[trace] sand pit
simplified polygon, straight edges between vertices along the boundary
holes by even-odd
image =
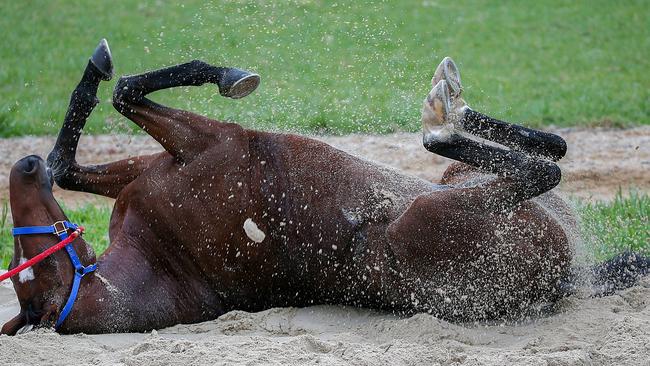
[[[110,365],[368,365],[650,365],[650,277],[646,277],[638,285],[612,296],[597,299],[577,294],[562,301],[556,314],[515,324],[451,324],[426,314],[405,318],[369,310],[332,306],[273,309],[258,313],[231,312],[214,321],[191,325],[181,325],[144,334],[81,335],[61,336],[49,330],[32,331],[15,337],[0,336],[0,360],[4,365],[77,364]],[[564,193],[590,199],[610,199],[619,187],[650,192],[650,127],[625,130],[559,130],[569,143],[569,154],[562,164],[565,179],[560,189]],[[438,180],[449,160],[429,154],[421,147],[418,133],[380,136],[318,137],[340,148],[401,169],[427,179]],[[97,163],[160,150],[156,143],[146,136],[83,136],[78,161]],[[53,143],[53,137],[0,139],[0,200],[7,198],[7,174],[14,161],[27,154],[36,153],[44,156]],[[18,314],[18,304],[10,283],[0,284],[0,324]],[[55,195],[68,204],[99,200],[87,195],[59,191]]]
[[[12,337],[0,336],[0,354],[4,365],[54,364],[59,365],[87,364],[100,365],[400,365],[650,365],[650,278],[645,278],[640,284],[616,295],[597,299],[575,296],[562,301],[558,314],[517,324],[451,324],[426,314],[405,318],[363,309],[329,306],[272,309],[258,313],[231,312],[214,321],[191,325],[181,325],[144,334],[78,335],[62,336],[50,330],[39,330]],[[0,289],[0,323],[18,312],[13,290],[3,285]]]
[[[558,190],[566,194],[592,200],[607,200],[612,198],[620,187],[624,192],[633,189],[650,192],[650,125],[629,129],[564,129],[552,131],[566,138],[569,148],[566,157],[559,162],[563,172],[563,180]],[[320,136],[316,137],[343,150],[402,170],[428,180],[438,182],[446,167],[453,161],[428,152],[422,146],[420,133],[399,133],[387,135]],[[163,150],[151,137],[140,135],[111,135],[89,136],[85,135],[81,138],[77,159],[81,164],[95,164],[112,161],[138,155],[155,153]],[[0,202],[8,197],[8,177],[10,169],[14,162],[28,154],[37,154],[45,158],[54,143],[55,137],[21,137],[23,138],[0,139]],[[55,189],[55,196],[69,205],[87,202],[111,202],[91,195]]]

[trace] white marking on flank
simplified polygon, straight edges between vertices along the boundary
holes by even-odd
[[[20,272],[19,273],[19,283],[23,283],[27,281],[34,280],[35,278],[33,270],[31,267],[29,267]],[[23,264],[28,261],[27,260],[26,258],[22,257],[21,256],[19,263],[19,264]]]
[[[263,231],[259,229],[255,222],[251,218],[247,218],[243,224],[243,228],[247,235],[250,239],[257,243],[261,243],[265,239],[266,235]]]

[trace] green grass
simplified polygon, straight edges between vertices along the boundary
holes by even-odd
[[[0,208],[0,269],[6,269],[13,255],[14,249],[13,243],[13,239],[11,234],[11,230],[8,224],[9,210],[8,206],[8,202],[5,201]]]
[[[584,202],[577,202],[577,212],[581,219],[583,232],[589,257],[601,261],[612,257],[619,253],[630,250],[650,255],[650,196],[644,193],[631,192],[625,196],[619,192],[613,201],[592,203]],[[98,206],[89,204],[75,209],[63,208],[73,222],[84,225],[86,229],[84,236],[85,240],[92,245],[98,256],[108,247],[108,227],[111,210],[109,206]],[[3,205],[0,211],[0,268],[6,268],[13,254],[13,241],[8,223],[8,215],[7,204]]]
[[[111,207],[106,205],[99,205],[88,204],[72,209],[62,206],[71,222],[77,223],[85,227],[85,231],[83,237],[93,248],[98,256],[108,247],[109,243],[108,233],[109,221],[111,213]],[[9,214],[7,206],[5,202],[0,209],[0,269],[6,269],[14,251],[14,241],[11,232],[11,228],[8,222]]]
[[[423,0],[361,2],[315,1],[184,1],[174,5],[159,1],[123,0],[92,2],[63,0],[1,1],[0,16],[0,136],[55,133],[62,120],[69,97],[92,50],[100,38],[107,37],[112,47],[117,75],[135,73],[198,58],[216,64],[237,66],[258,71],[264,80],[256,94],[239,101],[225,100],[211,86],[162,92],[153,98],[177,107],[263,129],[337,133],[418,130],[421,101],[430,88],[429,80],[436,65],[445,54],[454,57],[461,69],[469,104],[495,117],[532,126],[605,125],[650,124],[650,2],[643,0],[616,2],[604,0],[582,1],[445,1]],[[109,104],[113,82],[101,86],[100,102],[88,126],[89,132],[104,133],[133,128]]]
[[[582,203],[577,205],[581,216],[583,229],[590,252],[597,261],[603,260],[625,251],[634,251],[650,256],[650,198],[647,194],[632,192],[624,198],[620,190],[612,202]]]

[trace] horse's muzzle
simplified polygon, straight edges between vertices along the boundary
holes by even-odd
[[[19,160],[14,164],[13,173],[23,177],[23,179],[27,179],[32,178],[40,182],[41,185],[46,188],[52,188],[54,183],[53,175],[51,169],[47,167],[45,161],[40,156],[34,155],[29,155]]]

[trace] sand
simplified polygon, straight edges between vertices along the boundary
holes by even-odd
[[[192,325],[181,325],[144,334],[76,335],[60,335],[50,330],[41,329],[12,337],[0,336],[0,362],[6,365],[68,365],[81,364],[106,365],[408,365],[650,365],[650,276],[636,286],[612,296],[597,299],[573,296],[562,301],[559,312],[551,316],[513,324],[453,324],[426,314],[403,318],[370,310],[335,306],[317,306],[305,308],[278,308],[256,313],[233,311],[216,320]],[[3,285],[0,289],[0,323],[18,312],[13,289]]]
[[[610,200],[620,187],[625,192],[631,188],[650,193],[650,125],[629,129],[564,129],[552,130],[566,139],[569,147],[566,157],[559,162],[563,173],[563,181],[557,190],[567,195],[593,200]],[[315,137],[346,151],[402,170],[428,180],[438,182],[446,167],[453,161],[428,152],[422,146],[420,133],[398,133],[386,135],[319,136]],[[77,160],[83,164],[94,164],[113,161],[143,154],[149,154],[161,151],[161,147],[151,137],[140,135],[82,135]],[[0,139],[0,202],[8,198],[8,179],[11,166],[19,159],[30,154],[36,154],[45,158],[55,142],[55,137],[23,137],[19,138]],[[112,201],[86,194],[55,189],[55,196],[70,206],[87,202],[108,203]]]
[[[0,364],[7,365],[196,365],[541,365],[650,365],[650,276],[637,285],[612,296],[597,299],[578,294],[561,301],[557,313],[541,318],[531,319],[514,324],[453,324],[425,314],[405,318],[370,310],[335,306],[272,309],[258,313],[230,312],[216,320],[192,325],[181,325],[144,334],[76,335],[59,335],[50,330],[41,329],[12,337],[0,336]],[[563,193],[589,199],[610,199],[619,187],[650,192],[650,126],[624,130],[559,130],[569,143],[570,150],[563,162],[564,181],[560,189]],[[401,169],[427,179],[438,180],[449,160],[429,154],[421,148],[418,134],[404,134],[382,136],[355,135],[339,137],[318,137],[340,148]],[[79,162],[99,162],[159,151],[157,144],[145,136],[84,136],[81,142]],[[0,139],[0,200],[7,197],[7,174],[14,161],[30,153],[45,155],[54,142],[50,137]],[[10,282],[0,283],[0,325],[18,313],[18,304]],[[84,202],[111,202],[86,195],[57,191],[56,196],[69,204]]]

